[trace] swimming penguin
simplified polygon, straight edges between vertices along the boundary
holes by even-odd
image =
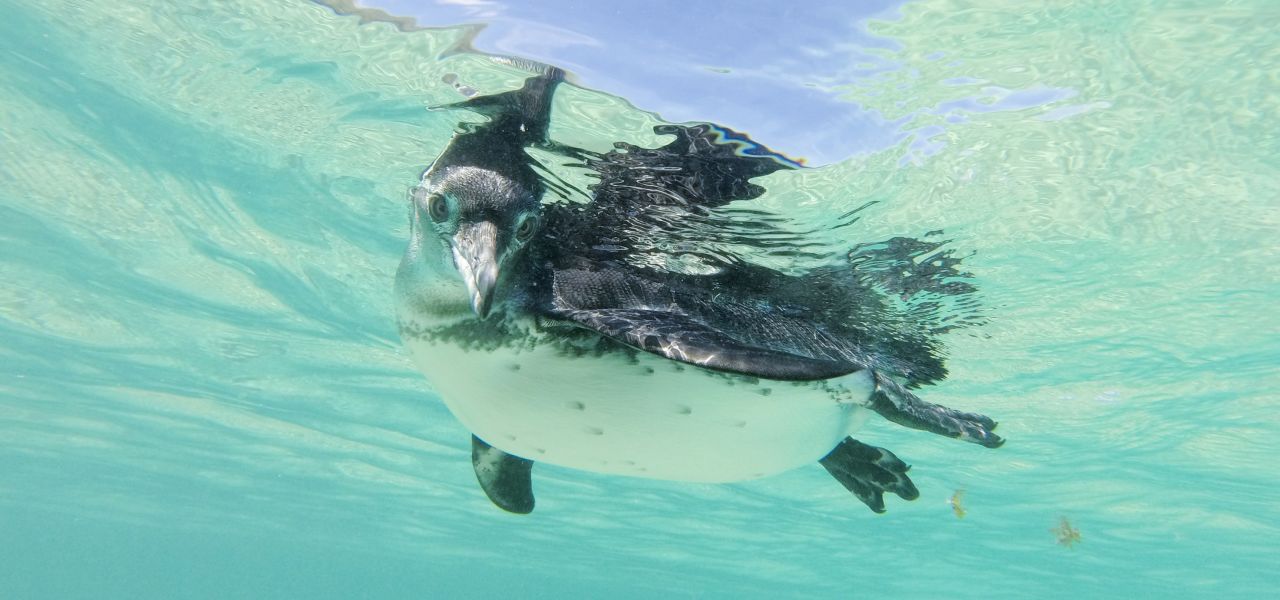
[[[923,402],[907,386],[938,380],[945,372],[930,341],[905,335],[877,337],[855,310],[866,299],[833,267],[793,275],[742,261],[719,261],[696,269],[665,264],[651,234],[663,225],[696,233],[721,206],[758,197],[765,190],[750,179],[798,165],[728,129],[710,125],[658,127],[675,140],[655,150],[621,144],[608,154],[566,151],[582,159],[600,176],[587,203],[543,202],[548,183],[538,176],[526,148],[546,145],[552,96],[564,73],[547,66],[516,91],[472,98],[455,106],[486,115],[488,122],[465,126],[426,171],[412,194],[410,243],[396,275],[397,326],[416,363],[454,415],[472,432],[472,463],[482,489],[498,507],[517,514],[533,511],[532,466],[539,461],[594,472],[690,482],[735,482],[768,476],[816,462],[875,512],[883,512],[885,491],[911,501],[919,492],[906,474],[909,467],[891,452],[850,438],[873,411],[898,424],[992,447],[1003,444],[990,418]]]

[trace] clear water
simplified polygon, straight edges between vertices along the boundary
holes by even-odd
[[[821,90],[864,115],[849,135],[878,140],[815,170],[774,178],[761,206],[816,225],[877,199],[842,235],[852,242],[943,229],[981,286],[988,324],[949,336],[951,378],[927,391],[929,400],[996,416],[1009,443],[996,452],[874,422],[862,437],[907,458],[923,497],[873,516],[817,467],[724,487],[633,480],[540,466],[538,512],[523,519],[495,510],[475,487],[465,432],[431,394],[396,339],[389,289],[405,237],[405,190],[448,140],[457,116],[423,109],[458,97],[441,79],[451,72],[481,91],[515,88],[520,76],[468,53],[440,56],[469,34],[465,27],[405,31],[305,2],[0,2],[0,464],[0,598],[457,597],[492,595],[535,597],[1266,597],[1280,578],[1280,417],[1280,243],[1280,40],[1275,3],[1092,2],[1047,9],[922,0],[879,14],[856,29],[869,43],[827,48],[826,62],[859,56],[821,81]],[[568,86],[558,101],[553,137],[603,150],[614,140],[653,144],[655,116],[616,96]],[[795,140],[831,126],[778,108]],[[1052,531],[1064,517],[1081,532],[1079,544],[1063,546]],[[958,519],[947,499],[961,488],[967,515]]]

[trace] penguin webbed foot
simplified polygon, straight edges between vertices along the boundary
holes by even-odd
[[[981,414],[964,412],[924,401],[897,383],[877,373],[875,377],[877,388],[870,398],[869,407],[889,421],[911,428],[926,431],[992,448],[1003,445],[1004,439],[993,432],[999,423]]]
[[[533,511],[535,502],[532,490],[531,475],[533,461],[508,454],[472,435],[472,461],[477,479],[488,498],[497,506],[506,511],[517,514],[527,514]]]
[[[885,513],[884,492],[891,492],[908,501],[916,499],[920,494],[906,473],[911,468],[889,450],[864,444],[847,436],[837,447],[819,461],[836,480],[876,513]]]

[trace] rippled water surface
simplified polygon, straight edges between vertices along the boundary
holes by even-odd
[[[467,115],[425,108],[458,101],[462,84],[484,94],[516,88],[527,74],[491,63],[473,48],[555,61],[557,45],[520,45],[458,23],[502,18],[415,3],[416,25],[381,21],[303,1],[0,3],[0,510],[0,598],[605,596],[640,597],[1267,597],[1276,580],[1280,533],[1280,310],[1280,92],[1280,14],[1273,2],[1083,2],[1051,8],[922,0],[850,17],[847,40],[787,35],[794,12],[749,40],[724,20],[723,35],[753,49],[706,58],[666,43],[719,19],[708,13],[648,34],[655,46],[614,45],[570,19],[584,42],[563,59],[579,80],[558,92],[550,136],[564,143],[603,152],[615,141],[655,147],[663,117],[708,119],[747,129],[776,150],[808,157],[817,168],[768,175],[768,192],[751,206],[809,232],[817,248],[839,248],[900,236],[943,240],[980,288],[982,324],[947,333],[950,378],[923,391],[931,401],[996,416],[1009,443],[995,452],[873,421],[863,436],[911,461],[922,498],[873,516],[816,465],[759,481],[717,486],[628,479],[539,466],[539,511],[521,518],[494,509],[474,485],[467,434],[429,390],[396,338],[390,286],[407,234],[405,193]],[[725,85],[780,90],[743,111],[691,100],[695,83],[657,82],[648,97],[685,100],[648,107],[634,77],[587,63],[594,51],[682,74],[681,56]],[[1063,518],[1081,535],[1073,546],[1058,543]],[[566,181],[587,181],[581,171],[552,166]],[[963,489],[963,520],[947,501]],[[760,257],[784,269],[793,256]]]

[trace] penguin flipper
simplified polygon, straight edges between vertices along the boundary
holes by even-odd
[[[906,474],[910,467],[888,450],[864,444],[847,436],[837,447],[819,461],[833,477],[876,513],[886,512],[882,493],[891,492],[908,501],[916,499],[920,493]]]
[[[993,432],[999,423],[984,415],[964,412],[924,401],[896,382],[880,373],[874,373],[876,388],[869,399],[869,407],[886,419],[900,425],[978,444],[990,448],[996,448],[1004,444],[1004,439]]]
[[[776,380],[808,381],[834,378],[858,371],[861,365],[837,361],[813,358],[782,351],[751,345],[685,315],[657,310],[616,308],[612,309],[568,310],[556,312],[554,316],[564,318],[632,347],[677,361],[714,370]]]
[[[496,94],[475,96],[460,102],[432,107],[432,110],[464,109],[491,118],[490,127],[508,128],[516,141],[524,145],[545,143],[552,105],[552,100],[555,89],[564,80],[564,72],[555,67],[543,67],[537,74],[526,79],[522,88]]]
[[[535,501],[532,490],[531,473],[533,461],[514,456],[495,448],[473,435],[472,440],[472,461],[476,476],[482,488],[490,500],[501,509],[518,514],[527,514],[533,511]]]
[[[710,123],[687,125],[664,124],[653,127],[656,134],[675,138],[659,148],[644,148],[622,142],[615,143],[615,149],[586,161],[586,166],[595,172],[600,181],[592,185],[594,203],[642,210],[653,205],[712,208],[725,205],[736,200],[751,200],[767,191],[750,180],[781,170],[800,168],[800,164],[729,128]]]

